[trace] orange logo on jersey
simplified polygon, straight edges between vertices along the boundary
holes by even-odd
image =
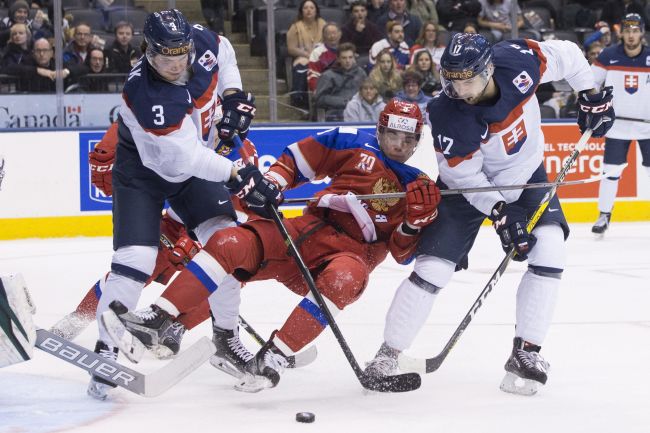
[[[639,86],[638,77],[639,76],[633,75],[624,75],[624,90],[630,94],[633,94],[637,92]]]
[[[521,147],[525,141],[527,137],[527,132],[525,126],[524,120],[522,119],[509,131],[503,134],[501,138],[505,148],[507,154],[511,155],[519,151]]]
[[[373,194],[389,193],[394,192],[399,192],[400,190],[395,182],[391,180],[383,178],[380,178],[373,186],[372,190]],[[390,198],[388,199],[376,199],[370,200],[370,204],[373,210],[380,212],[386,212],[391,207],[398,203],[399,199],[397,198]]]

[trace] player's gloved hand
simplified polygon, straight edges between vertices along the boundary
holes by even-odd
[[[223,97],[222,102],[223,116],[217,127],[219,138],[223,141],[231,141],[236,133],[244,141],[249,131],[250,124],[256,113],[255,98],[251,93],[239,91]]]
[[[593,130],[592,136],[596,138],[604,136],[613,125],[615,116],[612,99],[613,99],[613,86],[608,86],[601,91],[595,94],[589,94],[588,91],[580,91],[578,99],[578,117],[577,122],[582,133],[588,128]]]
[[[516,253],[512,259],[516,261],[524,261],[528,258],[528,254],[532,249],[536,243],[536,237],[528,232],[527,227],[527,216],[525,210],[520,206],[506,203],[502,201],[496,204],[492,210],[490,218],[493,222],[493,226],[500,238],[503,250],[507,253],[513,247]]]
[[[112,193],[112,171],[115,158],[115,152],[114,148],[104,145],[100,141],[93,151],[89,153],[89,163],[91,174],[91,180],[92,184],[106,195],[111,197]]]
[[[243,200],[248,204],[248,208],[259,215],[265,218],[270,218],[269,206],[273,206],[277,207],[283,200],[283,196],[278,186],[269,179],[264,177],[257,167],[253,165],[248,165],[237,172],[238,174],[237,178],[230,181],[225,185],[238,197]]]
[[[173,249],[169,253],[168,260],[180,271],[201,249],[199,244],[186,235],[182,235],[176,242]]]
[[[438,212],[437,208],[441,198],[440,191],[433,181],[429,179],[419,178],[407,185],[406,200],[406,216],[405,221],[409,228],[413,230],[418,230],[429,224],[436,219]]]

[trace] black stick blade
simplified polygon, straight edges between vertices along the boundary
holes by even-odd
[[[360,379],[362,386],[369,390],[383,392],[407,392],[417,390],[421,385],[421,376],[417,373],[407,373],[389,376],[376,376],[364,374]]]

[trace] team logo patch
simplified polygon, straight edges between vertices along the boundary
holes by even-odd
[[[533,85],[533,81],[529,74],[525,71],[521,71],[513,80],[513,83],[522,94],[525,94]]]
[[[387,193],[396,192],[400,191],[396,183],[391,180],[383,178],[380,178],[373,186],[372,190],[373,194]],[[389,210],[389,208],[397,204],[399,200],[398,198],[390,198],[386,199],[376,199],[370,200],[370,204],[373,210],[380,212],[385,212]]]
[[[208,71],[211,71],[217,64],[217,58],[211,50],[208,50],[199,58],[198,63]]]
[[[647,56],[646,59],[646,66],[650,66],[650,56]]]
[[[523,119],[516,123],[514,127],[504,134],[503,134],[501,138],[507,154],[512,155],[520,150],[527,137],[527,132],[525,126],[524,120]]]
[[[636,93],[638,91],[639,85],[638,76],[634,75],[624,75],[624,88],[627,93],[632,94]]]

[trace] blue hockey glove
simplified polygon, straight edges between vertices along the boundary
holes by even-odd
[[[283,196],[276,184],[265,178],[256,166],[249,165],[238,171],[238,178],[227,183],[227,187],[238,197],[246,202],[250,210],[265,218],[270,218],[269,206],[277,207],[283,200]]]
[[[525,210],[518,205],[508,204],[502,201],[496,204],[492,210],[490,218],[493,222],[493,226],[500,238],[503,249],[507,254],[512,247],[516,253],[512,259],[516,261],[524,261],[528,259],[528,254],[532,249],[536,243],[536,237],[527,231],[527,216]]]
[[[578,99],[578,117],[577,122],[582,133],[588,128],[593,129],[592,137],[598,138],[604,136],[612,126],[615,118],[615,114],[612,101],[613,97],[613,86],[608,86],[601,91],[595,94],[588,94],[588,91],[580,91]]]
[[[256,109],[254,96],[250,93],[239,91],[238,92],[224,96],[222,101],[223,117],[221,121],[217,126],[219,138],[223,141],[231,141],[236,133],[243,140],[247,136],[251,122],[255,115]]]

